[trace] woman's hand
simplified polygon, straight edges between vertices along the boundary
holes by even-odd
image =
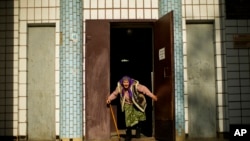
[[[109,100],[108,98],[106,101],[107,104],[110,104],[111,102],[110,98]]]
[[[159,100],[158,99],[156,95],[153,95],[152,99],[155,101]]]

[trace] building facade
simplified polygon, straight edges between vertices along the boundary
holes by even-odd
[[[86,33],[86,20],[156,20],[173,10],[174,15],[173,24],[174,46],[175,110],[175,134],[176,140],[184,140],[185,136],[192,137],[217,137],[217,133],[223,134],[229,132],[231,124],[250,124],[250,50],[249,46],[250,24],[249,18],[233,18],[227,17],[225,0],[96,0],[0,0],[0,136],[39,138],[35,134],[42,131],[35,129],[44,128],[50,132],[49,139],[59,137],[65,139],[72,138],[79,141],[86,133],[86,98],[85,92],[86,86],[85,61]],[[200,132],[199,128],[207,125],[203,120],[209,120],[210,126]],[[237,44],[237,39],[242,39],[249,44]]]

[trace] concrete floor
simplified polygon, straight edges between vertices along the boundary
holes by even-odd
[[[119,131],[120,135],[120,140],[118,137],[116,132],[111,133],[111,141],[123,141],[125,140],[124,136],[125,138],[125,131],[123,130],[121,130]],[[185,139],[185,141],[228,141],[230,140],[219,138],[212,138],[206,139],[202,138],[198,139],[187,139],[189,138]],[[136,138],[133,136],[132,141],[158,141],[153,137],[147,137],[142,134],[141,133],[141,138]],[[132,131],[132,135],[136,135],[135,134],[135,132],[133,129]]]

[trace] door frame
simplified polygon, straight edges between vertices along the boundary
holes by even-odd
[[[155,26],[155,22],[159,20],[148,20],[144,19],[138,20],[129,20],[131,19],[126,20],[120,19],[122,20],[86,20],[86,36],[85,34],[86,40],[86,67],[86,94],[86,103],[88,103],[88,101],[87,101],[91,96],[94,97],[90,92],[91,87],[93,87],[89,85],[96,85],[92,82],[91,84],[91,80],[93,76],[90,76],[89,73],[91,74],[93,70],[93,62],[88,62],[88,59],[94,59],[93,54],[89,56],[88,52],[90,49],[90,47],[88,47],[88,43],[92,41],[92,37],[88,32],[88,23],[90,23],[96,21],[102,22],[106,24],[110,24],[108,29],[110,34],[111,24],[117,26],[122,25],[122,27],[126,26],[123,24],[128,24],[128,26],[134,25],[135,26],[149,25],[151,26],[153,31],[152,34],[153,34],[152,39],[153,43],[152,46],[152,50],[154,50],[155,42],[154,32]],[[91,119],[90,118],[94,116],[92,115],[88,115],[89,113],[88,111],[94,110],[87,104],[86,105],[86,116],[82,116],[87,118],[86,119],[86,136],[87,140],[92,139],[90,135],[88,127],[87,123],[88,121],[92,123],[95,122]],[[110,110],[106,107],[107,110],[105,110],[106,114],[105,115],[109,117],[106,119],[98,119],[103,121],[97,121],[100,122],[104,122],[110,125],[111,125],[110,120],[111,120],[110,115]],[[109,136],[111,133],[111,128],[109,127],[108,131],[103,131],[99,129],[101,128],[96,128],[96,130],[91,127],[92,128],[90,132],[95,130],[95,132],[106,132],[104,133],[109,132]],[[104,72],[109,76],[104,77],[110,77],[110,65],[110,60],[109,61],[106,68],[107,69],[109,70]],[[107,58],[104,59],[110,59],[110,38],[107,44],[109,47],[108,46],[108,51]],[[105,80],[109,87],[107,91],[105,87],[105,92],[109,92],[110,94],[110,84],[109,78],[106,78],[109,80],[107,81]],[[170,103],[173,105],[172,110],[173,113],[175,108],[174,100],[174,96],[173,98],[173,103]],[[155,118],[152,113],[153,124],[154,125],[155,119]],[[154,62],[155,54],[153,54],[152,58],[152,62]],[[173,126],[172,131],[175,133],[175,126]],[[155,73],[154,70],[154,66],[152,66],[153,68],[153,73]],[[172,134],[174,139],[175,138],[175,134],[173,134]],[[154,85],[152,87],[154,91],[155,90]],[[155,134],[154,130],[153,131],[153,137]],[[97,134],[101,136],[102,133]],[[97,139],[102,137],[94,137],[97,138]],[[101,100],[105,101],[105,98]],[[173,69],[174,71],[174,66],[171,70]],[[173,90],[173,95],[174,93],[174,88]],[[154,127],[153,125],[153,129],[155,128],[155,125]],[[175,114],[172,115],[175,117]],[[173,55],[172,53],[169,54]],[[170,57],[173,58],[173,56]],[[170,64],[173,65],[173,63]],[[155,80],[156,79],[152,80],[155,81]],[[174,83],[174,81],[171,82]],[[172,124],[175,125],[175,123]],[[101,31],[96,31],[99,32]],[[155,108],[154,106],[153,109]]]

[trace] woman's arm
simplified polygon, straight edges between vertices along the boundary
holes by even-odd
[[[138,83],[137,90],[143,93],[144,94],[145,94],[150,97],[155,101],[157,101],[157,96],[152,93],[146,86],[139,84]]]

